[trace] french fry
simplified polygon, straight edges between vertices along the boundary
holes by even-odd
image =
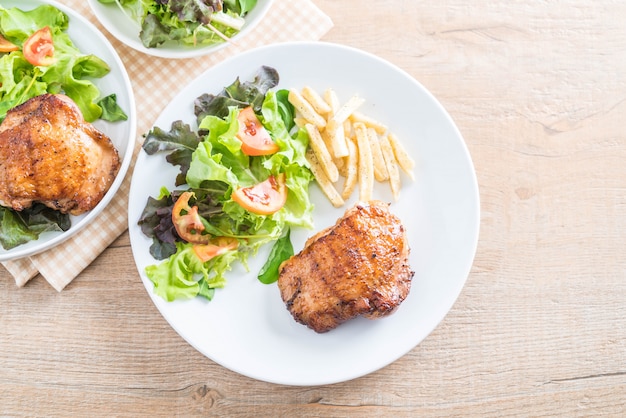
[[[309,144],[312,150],[320,163],[320,164],[330,181],[334,183],[339,180],[339,175],[338,170],[329,151],[328,150],[324,141],[317,127],[308,122],[305,126],[310,139]]]
[[[313,108],[318,114],[323,115],[332,111],[331,107],[315,90],[308,86],[306,86],[302,89],[301,93],[304,99],[309,102]]]
[[[333,130],[344,123],[356,109],[362,105],[365,100],[360,97],[355,95],[350,98],[347,102],[338,109],[328,121],[329,129]]]
[[[324,99],[330,109],[329,113],[327,115],[327,125],[325,131],[325,136],[329,147],[332,151],[335,158],[347,157],[348,153],[348,150],[344,131],[343,133],[338,126],[334,127],[334,121],[329,127],[329,123],[340,107],[340,102],[336,93],[333,89],[329,88],[324,91]]]
[[[345,180],[343,188],[341,195],[344,200],[349,199],[355,188],[358,182],[358,152],[356,144],[352,138],[347,138],[347,142],[349,153],[345,160]]]
[[[354,137],[354,135],[352,127],[352,123],[349,118],[343,123],[344,131],[344,135],[346,138],[350,137]]]
[[[338,97],[335,91],[331,88],[327,88],[324,92],[324,99],[331,109],[332,114],[336,113],[340,106],[340,102]]]
[[[302,128],[308,123],[310,123],[304,117],[300,116],[296,116],[294,119],[294,122],[297,127],[298,125],[298,128]]]
[[[406,151],[394,133],[389,133],[388,138],[389,142],[393,150],[396,159],[401,169],[413,180],[415,179],[413,171],[415,164],[414,160],[410,156]]]
[[[332,138],[331,138],[327,129],[318,129],[327,148],[334,160],[336,157],[334,153],[331,141],[332,141]]]
[[[299,94],[295,89],[290,91],[289,100],[296,108],[296,124],[306,129],[310,138],[310,145],[306,155],[316,179],[322,190],[335,207],[343,206],[358,186],[359,200],[368,201],[373,199],[375,181],[388,182],[394,199],[399,200],[401,185],[401,170],[413,180],[415,163],[395,135],[389,130],[387,125],[357,110],[365,101],[356,94],[342,105],[335,91],[331,88],[326,89],[321,96],[306,85]],[[342,177],[344,181],[340,193],[335,185]]]
[[[380,135],[387,133],[388,128],[386,125],[373,118],[370,117],[358,111],[354,111],[350,116],[350,120],[353,122],[360,122],[364,123],[366,127],[375,129],[376,132]]]
[[[384,136],[380,138],[380,144],[381,152],[383,156],[386,166],[389,177],[389,181],[391,190],[395,200],[397,201],[399,199],[399,195],[401,184],[398,167],[394,153],[391,145],[389,141],[388,136]]]
[[[326,126],[326,119],[315,111],[313,107],[298,91],[294,89],[290,89],[288,95],[288,100],[301,115],[304,118],[317,127],[322,128]]]
[[[380,182],[388,181],[389,177],[383,155],[382,154],[378,134],[374,128],[367,127],[367,132],[371,148],[373,164],[374,174],[375,179]]]
[[[334,154],[336,158],[343,157],[347,157],[349,152],[346,141],[344,128],[343,123],[334,128],[327,124],[326,131]],[[331,130],[334,129],[334,131]]]
[[[336,157],[344,157],[348,155],[348,151],[343,128],[343,124],[350,117],[351,113],[359,107],[364,101],[363,99],[358,96],[352,96],[345,104],[335,110],[331,117],[329,117],[326,126],[328,133],[329,140],[333,147],[334,151]],[[331,94],[330,100],[334,101]]]
[[[326,144],[330,153],[332,157],[332,160],[337,168],[339,176],[341,177],[345,177],[346,175],[346,162],[347,157],[335,157],[332,149],[327,142]],[[322,132],[322,137],[326,139],[325,131]]]
[[[358,168],[359,190],[359,199],[364,202],[372,200],[373,196],[374,177],[372,156],[371,149],[367,132],[367,129],[363,123],[358,122],[353,125],[356,137],[358,152]]]
[[[348,157],[341,157],[337,158],[333,158],[333,162],[334,162],[341,177],[346,177],[347,171],[346,172],[347,168],[346,162]]]
[[[343,206],[345,202],[326,174],[315,154],[310,147],[306,152],[306,158],[309,163],[311,171],[312,171],[315,178],[322,191],[328,198],[333,206],[338,207]]]

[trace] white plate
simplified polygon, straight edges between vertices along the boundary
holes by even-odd
[[[102,78],[94,80],[103,97],[116,93],[118,103],[128,116],[128,120],[113,123],[100,120],[94,122],[94,126],[109,136],[120,154],[121,166],[118,174],[107,193],[98,205],[92,210],[79,216],[71,216],[72,227],[66,232],[53,232],[41,234],[38,239],[9,250],[0,249],[0,262],[29,256],[49,249],[66,240],[92,221],[109,203],[119,188],[129,167],[132,157],[136,132],[136,124],[135,101],[129,77],[121,60],[112,46],[102,33],[97,30],[91,23],[71,9],[55,1],[47,0],[2,0],[2,6],[7,9],[17,7],[23,10],[31,10],[43,4],[51,4],[65,13],[69,16],[69,23],[67,32],[74,44],[83,53],[92,53],[105,61],[111,67],[111,72]]]
[[[139,35],[141,29],[140,25],[129,17],[116,4],[105,4],[101,3],[97,0],[88,0],[89,4],[100,23],[116,38],[128,46],[136,50],[156,57],[177,59],[178,58],[191,58],[209,54],[223,48],[229,44],[227,42],[211,45],[199,46],[195,47],[175,44],[164,44],[155,48],[146,48],[140,40]],[[245,36],[264,18],[271,5],[274,0],[258,0],[257,5],[245,16],[246,22],[242,30],[232,38],[234,41]]]
[[[293,385],[315,385],[335,383],[365,375],[391,363],[412,349],[430,333],[449,311],[463,287],[472,264],[477,243],[479,226],[479,195],[472,161],[460,133],[444,109],[428,91],[405,72],[370,54],[346,47],[319,42],[278,44],[250,51],[215,66],[190,84],[173,100],[154,124],[169,131],[171,122],[180,119],[194,126],[193,99],[204,92],[216,93],[239,77],[249,81],[260,66],[267,65],[276,68],[280,76],[279,88],[300,88],[308,84],[319,91],[332,86],[344,102],[355,93],[367,100],[361,109],[364,113],[384,122],[398,135],[417,162],[415,183],[404,177],[400,201],[391,205],[391,211],[400,217],[408,232],[411,249],[410,261],[415,274],[410,295],[392,316],[374,321],[359,318],[343,324],[328,333],[318,334],[295,322],[281,300],[276,284],[264,285],[257,281],[256,274],[265,260],[262,253],[252,262],[249,274],[239,267],[233,271],[225,288],[217,291],[212,302],[198,299],[168,303],[153,294],[153,286],[144,273],[144,267],[156,263],[149,254],[150,240],[143,235],[137,223],[149,195],[156,196],[161,186],[172,187],[176,169],[168,165],[162,156],[147,156],[142,150],[138,158],[131,185],[129,212],[130,239],[137,266],[146,289],[162,315],[181,336],[208,358],[238,373],[264,381]],[[311,184],[316,231],[332,224],[343,215],[345,208],[335,210],[315,185]],[[292,231],[294,251],[302,249],[305,238],[315,231]],[[392,202],[388,187],[378,184],[375,197]]]

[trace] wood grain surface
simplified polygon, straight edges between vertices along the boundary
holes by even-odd
[[[329,386],[291,387],[255,381],[216,365],[190,346],[171,328],[148,299],[134,264],[126,232],[60,294],[39,276],[20,289],[6,271],[0,268],[0,416],[163,416],[297,417],[530,416],[624,416],[626,412],[626,136],[626,2],[607,0],[447,0],[442,2],[401,0],[366,2],[354,0],[313,0],[336,24],[323,39],[349,45],[377,54],[410,73],[438,98],[462,131],[475,165],[481,197],[481,228],[477,255],[466,285],[452,310],[428,338],[399,360],[365,377]]]

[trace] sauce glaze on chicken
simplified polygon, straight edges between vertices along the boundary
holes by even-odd
[[[410,267],[408,258],[410,251],[404,227],[397,216],[390,213],[388,204],[377,200],[366,203],[358,203],[332,226],[309,238],[301,252],[281,264],[278,285],[283,300],[294,319],[319,333],[326,332],[349,320],[358,316],[374,319],[386,316],[394,312],[409,294],[414,273]]]
[[[29,207],[36,201],[63,213],[78,215],[93,209],[102,199],[111,186],[120,167],[120,159],[117,151],[109,138],[85,120],[76,104],[65,95],[44,94],[33,98],[10,110],[0,126],[0,205],[20,211]]]

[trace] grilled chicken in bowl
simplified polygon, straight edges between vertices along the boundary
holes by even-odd
[[[39,202],[53,209],[73,215],[79,215],[93,209],[102,199],[111,186],[120,168],[120,158],[110,139],[91,124],[85,121],[79,109],[71,99],[63,95],[44,94],[33,98],[10,110],[0,126],[0,205],[19,211],[28,208],[35,202]]]

